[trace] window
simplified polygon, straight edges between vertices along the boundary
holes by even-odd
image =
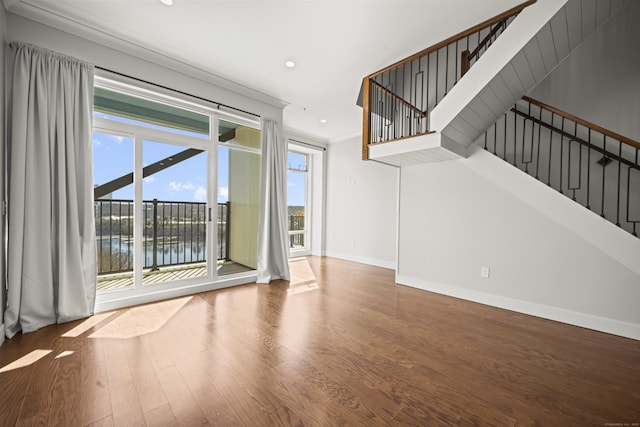
[[[303,153],[293,151],[289,151],[288,156],[287,193],[288,217],[289,243],[290,250],[294,251],[308,249],[308,244],[306,221],[308,210],[308,155]]]

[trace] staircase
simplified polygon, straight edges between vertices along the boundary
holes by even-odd
[[[525,96],[593,32],[624,5],[625,1],[607,0],[540,0],[527,2],[363,79],[363,158],[399,167],[467,157],[475,143],[628,232],[637,237],[640,220],[640,143]]]
[[[515,8],[367,77],[363,81],[363,158],[399,167],[466,157],[469,146],[491,126],[524,95],[538,84],[594,30],[622,7],[624,0],[539,0],[526,2]]]

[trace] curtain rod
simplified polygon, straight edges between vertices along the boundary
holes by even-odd
[[[287,139],[295,144],[303,145],[306,146],[319,150],[326,151],[326,147],[324,147],[305,142],[290,138]]]
[[[260,115],[244,110],[240,109],[205,98],[159,84],[135,77],[96,65],[95,68],[104,71],[123,77],[131,79],[160,88],[197,99],[203,101],[217,105],[218,109],[222,107],[253,116],[258,118],[262,117]]]

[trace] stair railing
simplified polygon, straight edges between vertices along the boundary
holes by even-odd
[[[363,124],[363,159],[368,160],[368,146],[372,144],[394,141],[418,135],[429,133],[429,114],[460,79],[524,8],[534,3],[537,0],[529,0],[495,17],[481,23],[364,78],[362,88]]]
[[[640,143],[590,122],[528,97],[524,97],[484,134],[483,146],[487,150],[637,237],[640,220]]]

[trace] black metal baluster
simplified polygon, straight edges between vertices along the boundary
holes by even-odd
[[[231,202],[227,202],[226,218],[226,243],[225,241],[226,249],[225,247],[226,253],[226,259],[230,261],[230,218]]]
[[[157,238],[158,234],[158,201],[155,197],[152,202],[152,213],[153,217],[152,224],[152,234],[153,232],[152,241],[152,263],[151,270],[154,271],[158,270],[158,262],[157,258],[158,244]]]
[[[606,151],[607,146],[606,142],[607,136],[603,134],[603,160],[602,175],[602,179],[601,212],[601,217],[606,218],[604,211],[605,186],[605,171],[606,161],[604,160],[606,157],[607,149]]]
[[[591,176],[590,172],[591,158],[592,145],[591,140],[591,128],[588,128],[588,139],[587,162],[587,166],[586,193],[587,191],[586,198],[586,208],[591,210],[590,203],[590,186]]]
[[[459,41],[458,39],[455,43],[455,63],[454,80],[454,85],[458,82],[459,78],[458,68],[459,48]]]
[[[493,155],[496,156],[498,155],[496,149],[497,151],[498,145],[498,122],[495,122],[493,126]],[[503,120],[507,120],[507,115],[505,114],[502,118]]]
[[[437,105],[439,101],[438,91],[439,75],[439,53],[440,49],[439,49],[435,51],[436,59],[436,66],[435,87],[435,103],[433,108],[435,108]]]
[[[622,142],[618,141],[619,150],[618,151],[618,163],[617,161],[618,166],[617,193],[616,219],[616,225],[620,227],[621,226],[620,221],[620,200],[621,182],[622,150]]]
[[[518,115],[514,113],[514,126],[513,149],[514,147],[513,156],[513,166],[517,167],[517,121]],[[517,109],[517,104],[513,107]]]
[[[104,203],[101,201],[96,201],[99,205],[100,219],[99,218],[100,224],[100,234],[99,257],[99,273],[104,273],[101,270],[103,266],[104,249],[103,247],[104,243],[103,241],[104,237],[103,232],[103,207]]]
[[[535,177],[539,180],[540,155],[541,137],[542,127],[539,123],[541,123],[542,119],[542,108],[539,107],[539,118],[540,122],[538,123],[538,140],[537,144],[536,165],[536,173]]]
[[[581,146],[578,140],[569,139],[568,144],[568,157],[567,180],[567,186],[568,190],[572,192],[572,200],[576,201],[575,191],[580,188],[580,177],[581,171],[582,153]],[[578,142],[579,154],[579,166],[578,170],[579,176],[578,185],[573,187],[571,183],[572,167],[573,163],[572,158],[572,142]],[[574,131],[573,135],[577,138],[578,133],[577,130],[577,122],[574,122]]]
[[[448,45],[444,48],[446,48],[446,54],[445,59],[446,57],[445,72],[445,91],[444,95],[445,97],[448,92],[449,88],[448,84],[449,64],[449,45]]]
[[[560,172],[559,176],[560,182],[560,190],[559,190],[561,194],[564,194],[563,187],[563,165],[564,161],[563,159],[564,149],[564,145],[563,143],[564,139],[564,135],[565,134],[561,133],[560,146]],[[564,127],[565,119],[566,118],[562,117],[561,125],[561,129],[564,133]]]
[[[423,111],[427,114],[426,119],[427,120],[426,127],[427,132],[430,128],[430,124],[429,120],[430,120],[429,92],[431,72],[430,61],[431,54],[427,54],[427,80],[426,78],[427,85],[426,96],[427,98],[426,103],[427,103],[426,107]]]
[[[173,208],[174,204],[173,202],[169,202],[170,213],[169,214],[169,264],[173,263],[174,240],[174,232],[173,228],[175,221],[174,222]]]
[[[547,184],[549,186],[551,186],[551,165],[553,154],[552,156],[553,150],[552,152],[553,146],[553,139],[554,131],[550,130],[549,148],[548,163]],[[553,126],[554,122],[554,114],[552,111],[551,116],[551,120],[550,122]]]
[[[507,143],[507,138],[507,114],[505,114],[504,119],[504,129],[503,142],[503,146],[502,159],[507,162],[507,157],[506,153],[507,153],[506,149]]]
[[[401,124],[400,135],[402,136],[406,136],[407,134],[405,128],[404,110],[404,106],[402,106],[403,110],[401,114],[402,119]],[[405,89],[405,75],[406,71],[405,68],[406,64],[402,64],[402,85],[401,92],[403,97],[404,97]],[[410,133],[410,123],[406,123],[409,128],[409,135]]]
[[[638,236],[636,228],[637,224],[640,220],[635,220],[631,219],[630,210],[630,206],[631,202],[630,198],[631,192],[631,178],[632,170],[630,165],[628,169],[627,184],[627,222],[631,222],[632,226],[632,235]],[[638,157],[639,150],[637,147],[635,150],[635,162],[636,168],[640,165]],[[633,169],[635,170],[637,174],[637,169]]]

